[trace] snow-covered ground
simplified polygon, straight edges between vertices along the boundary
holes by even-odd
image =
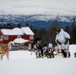
[[[3,61],[0,62],[0,75],[76,75],[76,59],[72,58],[74,59],[70,58],[72,59],[69,59],[65,58],[67,59],[62,58],[56,59],[44,59],[40,58],[42,59],[26,59],[22,60],[21,58],[21,60],[17,60]]]
[[[20,51],[10,51],[10,57],[9,61],[7,60],[5,56],[4,55],[4,60],[2,61],[0,61],[0,75],[76,75],[76,58],[72,57],[73,58],[36,58],[35,53],[30,54],[32,53],[28,51],[24,51],[18,50]],[[70,51],[72,48],[73,50],[71,52],[71,53],[75,52],[73,51],[74,50],[76,50],[76,45],[71,45],[70,47]]]
[[[9,60],[23,60],[28,59],[32,59],[36,58],[35,54],[36,53],[32,52],[32,55],[30,51],[24,50],[21,50],[17,51],[10,51],[9,55],[10,53],[9,58]],[[4,56],[4,60],[7,60],[6,56]]]

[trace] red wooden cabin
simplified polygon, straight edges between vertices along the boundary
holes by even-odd
[[[11,41],[13,41],[18,38],[21,38],[25,40],[29,40],[29,42],[25,42],[24,44],[29,46],[30,49],[31,47],[31,46],[34,40],[34,34],[32,30],[28,27],[20,27],[22,28],[18,28],[8,29],[1,29],[0,32],[0,44],[2,45],[6,45]]]

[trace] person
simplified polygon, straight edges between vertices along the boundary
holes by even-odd
[[[53,48],[53,44],[51,43],[49,43],[48,46],[49,53],[51,57],[54,57],[54,53],[52,52],[54,52]]]
[[[74,56],[76,59],[76,53],[75,51]]]
[[[47,45],[49,46],[47,47],[52,49],[53,47],[52,43],[50,43]]]
[[[41,44],[37,44],[37,47],[38,55],[37,59],[39,57],[43,57],[43,52]]]
[[[69,42],[70,36],[67,32],[62,29],[58,28],[56,28],[56,32],[57,34],[55,40],[58,46],[59,52],[59,53],[63,53],[63,54],[65,58],[69,56],[69,50],[68,52],[69,48]]]
[[[47,57],[48,47],[48,46],[47,42],[46,42],[43,47],[42,49],[43,51],[43,56],[46,57]]]

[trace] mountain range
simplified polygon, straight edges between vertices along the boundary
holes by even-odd
[[[24,15],[0,15],[0,24],[2,25],[6,24],[10,24],[14,26],[18,25],[19,23],[21,27],[22,26],[26,26],[27,23],[34,28],[40,29],[43,28],[47,30],[52,27],[55,27],[53,25],[57,26],[56,25],[57,23],[60,27],[65,28],[67,26],[71,27],[74,16],[69,16],[71,17],[65,16],[56,16],[56,17],[52,15],[29,15],[31,16],[27,15],[28,16]],[[53,23],[54,23],[55,24],[53,24]]]
[[[34,27],[35,28],[39,28],[37,29],[43,28],[48,29],[53,26],[52,22],[53,24],[55,20],[58,20],[59,24],[59,26],[63,27],[64,28],[67,26],[71,26],[72,24],[73,19],[76,17],[76,7],[75,3],[76,5],[76,0],[7,0],[3,1],[5,0],[0,0],[0,24],[11,23],[11,25],[21,24],[19,25],[23,26],[27,25],[25,24],[28,23]]]

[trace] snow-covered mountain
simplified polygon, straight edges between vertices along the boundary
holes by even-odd
[[[0,0],[0,22],[7,22],[20,23],[22,24],[29,21],[33,22],[38,21],[36,22],[41,21],[49,22],[47,21],[52,20],[50,21],[57,19],[60,21],[65,22],[70,22],[72,21],[75,16],[76,18],[76,7],[75,3],[76,5],[76,0]],[[40,24],[42,24],[41,22]]]
[[[12,15],[0,15],[0,20],[3,19],[7,21],[13,20],[11,21],[17,20],[22,21],[20,20],[31,21],[40,21],[38,20],[45,21],[53,20],[64,21],[71,22],[74,18],[76,16],[65,16],[53,15],[49,14],[49,15],[44,14],[30,15],[14,15],[10,14]]]
[[[41,20],[45,20],[46,21],[51,19],[55,19],[57,17],[55,16],[60,16],[62,22],[63,21],[67,21],[69,20],[65,17],[69,16],[67,17],[72,17],[76,16],[76,7],[75,3],[76,5],[76,0],[47,0],[49,1],[45,0],[0,0],[0,15],[29,15],[29,16],[33,15],[35,15],[28,19],[32,20],[30,19]],[[19,17],[17,16],[14,18]]]
[[[2,0],[0,2],[0,14],[15,14],[19,15],[17,14],[21,15],[25,14],[26,15],[33,15],[37,14],[35,15],[40,14],[45,14],[60,15],[65,15],[63,16],[67,15],[76,16],[76,7],[75,3],[76,5],[76,0],[4,0],[6,1]]]
[[[63,28],[65,28],[68,24],[70,28],[71,27],[72,21],[74,17],[75,16],[61,16],[47,15],[0,15],[0,25],[1,23],[0,27],[2,25],[3,27],[4,24],[8,24],[8,23],[12,25],[13,26],[18,26],[16,25],[20,24],[20,26],[25,26],[27,22],[29,25],[32,25],[32,27],[39,29],[43,28],[47,30],[48,28],[49,30],[51,26],[52,28],[53,23],[57,24],[54,22],[57,18],[59,22],[58,23],[59,26]]]

